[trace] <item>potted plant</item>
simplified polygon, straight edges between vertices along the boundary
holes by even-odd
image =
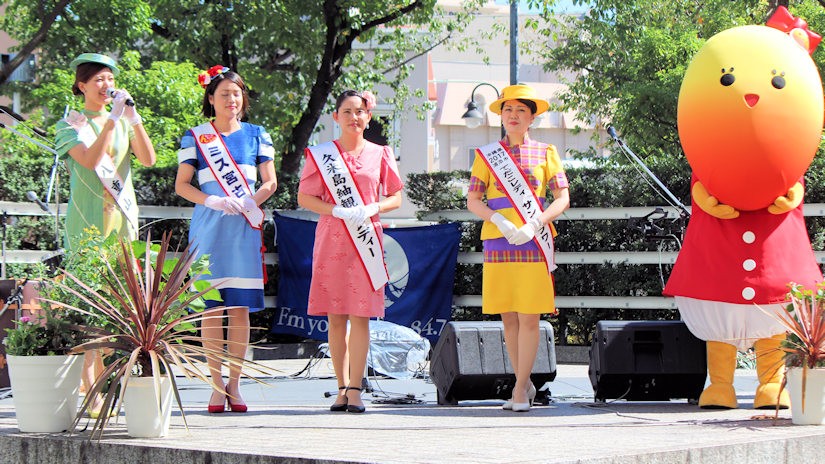
[[[205,261],[196,259],[196,253],[188,246],[182,251],[173,255],[170,245],[171,236],[165,233],[160,244],[152,244],[150,239],[129,243],[119,240],[114,265],[107,262],[101,272],[104,282],[102,289],[94,289],[70,272],[63,272],[64,279],[54,284],[77,298],[82,304],[72,305],[56,300],[48,300],[50,304],[87,316],[93,323],[81,328],[88,340],[71,350],[76,353],[92,350],[105,350],[105,369],[92,386],[76,417],[75,424],[80,421],[82,413],[89,408],[92,395],[103,394],[103,407],[92,428],[92,438],[99,438],[109,422],[111,414],[125,404],[127,431],[132,436],[162,436],[167,433],[171,411],[171,395],[174,394],[178,407],[183,410],[173,371],[173,365],[188,378],[196,378],[211,383],[209,376],[204,371],[202,360],[211,358],[226,364],[241,366],[264,372],[263,367],[225,353],[212,351],[202,346],[196,323],[205,318],[222,316],[224,308],[191,311],[211,292],[214,299],[219,293],[205,282],[195,280],[199,275],[208,272]],[[148,399],[139,399],[137,408],[130,407],[134,393],[143,393]],[[137,418],[142,413],[152,414],[150,418]]]
[[[792,422],[796,424],[813,425],[825,424],[825,283],[821,283],[814,289],[809,289],[798,284],[790,283],[790,302],[783,311],[775,315],[787,330],[787,337],[780,347],[783,352],[786,366],[783,388],[787,388],[791,401]]]
[[[59,311],[47,312],[42,316],[24,316],[15,322],[15,328],[6,329],[7,333],[3,341],[5,345],[16,418],[20,432],[59,432],[69,430],[74,422],[77,410],[82,364],[82,358],[68,353],[81,342],[80,335],[74,328],[83,323],[82,315]]]

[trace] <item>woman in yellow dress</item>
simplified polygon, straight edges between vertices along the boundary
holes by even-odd
[[[555,146],[535,141],[528,136],[528,130],[537,115],[549,109],[548,101],[537,98],[534,88],[524,85],[514,85],[503,88],[501,97],[490,105],[490,110],[500,115],[507,135],[501,141],[523,173],[540,202],[544,205],[547,190],[552,191],[553,199],[533,220],[523,221],[491,170],[481,156],[477,155],[472,168],[470,186],[467,197],[467,208],[484,221],[481,234],[484,246],[482,309],[483,314],[500,314],[503,322],[506,348],[516,376],[512,398],[504,404],[504,409],[520,412],[528,411],[537,392],[530,378],[539,343],[539,323],[541,314],[556,314],[553,282],[540,248],[533,239],[537,233],[549,223],[554,237],[556,233],[551,223],[569,207],[568,182]]]

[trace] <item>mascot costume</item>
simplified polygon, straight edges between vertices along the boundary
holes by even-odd
[[[782,311],[790,281],[813,288],[822,278],[805,226],[802,208],[804,174],[815,155],[823,132],[823,88],[818,71],[810,55],[822,38],[808,30],[805,21],[794,17],[782,6],[764,26],[751,25],[728,29],[710,38],[694,57],[685,74],[678,101],[678,131],[683,148],[693,172],[691,183],[692,213],[681,250],[663,294],[674,296],[683,320],[694,335],[707,342],[709,384],[698,399],[700,408],[736,408],[738,404],[733,384],[737,351],[755,347],[758,382],[753,408],[789,407],[788,395],[781,387],[784,369],[783,354],[778,348],[786,331],[770,312]]]

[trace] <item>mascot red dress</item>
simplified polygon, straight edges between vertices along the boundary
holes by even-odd
[[[693,172],[691,187],[692,211],[684,243],[663,293],[674,296],[683,320],[694,335],[706,341],[710,383],[699,398],[701,408],[736,408],[738,404],[733,384],[737,351],[755,347],[758,382],[753,408],[789,407],[787,393],[780,388],[784,366],[782,354],[778,349],[786,331],[769,312],[782,311],[790,281],[812,287],[822,280],[805,226],[802,209],[803,189],[802,179],[815,154],[821,138],[823,121],[823,88],[811,55],[821,38],[807,30],[806,22],[793,17],[781,6],[765,26],[744,26],[726,30],[710,38],[690,63],[680,91],[678,109],[678,129],[682,145]]]

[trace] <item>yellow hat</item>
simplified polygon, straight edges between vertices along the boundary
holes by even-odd
[[[548,110],[549,106],[549,102],[543,99],[538,98],[534,89],[527,85],[519,84],[509,86],[504,88],[501,93],[500,98],[489,105],[489,110],[500,115],[504,102],[512,100],[528,100],[534,102],[537,108],[535,114],[538,115]]]

